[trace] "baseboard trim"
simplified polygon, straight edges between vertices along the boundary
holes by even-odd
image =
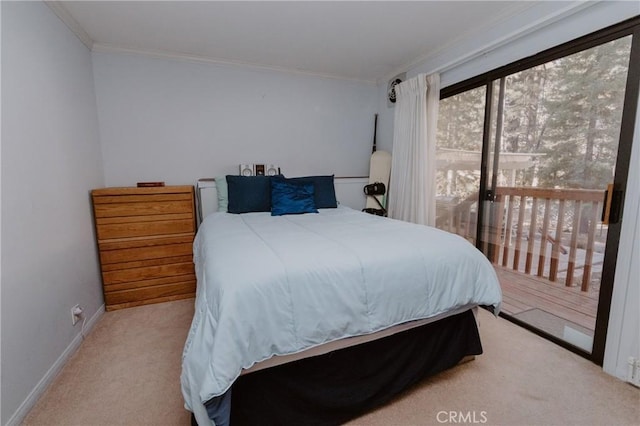
[[[5,426],[11,426],[18,425],[22,422],[29,412],[35,405],[39,399],[52,383],[73,354],[78,350],[83,340],[83,334],[80,329],[75,337],[52,366],[29,394],[20,406],[7,422]],[[89,334],[97,322],[105,312],[105,305],[103,304],[90,319],[87,320],[84,329],[84,336]]]

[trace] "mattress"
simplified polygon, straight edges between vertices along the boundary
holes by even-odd
[[[328,343],[359,336],[370,335],[404,323],[431,318],[481,305],[491,306],[496,315],[500,309],[501,291],[493,267],[477,249],[461,237],[433,228],[365,214],[345,207],[322,209],[318,214],[293,215],[273,217],[268,213],[250,213],[244,214],[214,213],[205,218],[194,241],[194,259],[198,281],[195,312],[183,354],[182,389],[186,408],[194,412],[198,421],[208,421],[202,403],[226,392],[243,371],[270,358],[297,354]]]
[[[462,308],[443,313],[436,316],[419,320],[405,322],[373,333],[336,340],[296,353],[285,355],[277,355],[258,363],[247,369],[243,369],[241,375],[252,373],[254,372],[311,357],[323,355],[338,350],[348,348],[366,343],[416,328],[459,314],[468,310],[467,308]],[[472,311],[475,319],[477,314],[477,308],[473,308]]]

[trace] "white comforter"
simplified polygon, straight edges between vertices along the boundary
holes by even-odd
[[[370,215],[344,207],[311,214],[272,217],[269,213],[230,214],[214,213],[204,220],[194,241],[194,258],[198,283],[195,314],[183,353],[182,389],[187,408],[195,412],[199,422],[207,419],[201,404],[227,391],[243,369],[272,356],[295,353],[333,340],[375,332],[403,322],[430,317],[452,310],[479,305],[492,305],[497,315],[501,301],[501,291],[493,267],[481,253],[463,238],[437,229]]]

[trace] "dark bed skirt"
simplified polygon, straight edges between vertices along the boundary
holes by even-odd
[[[424,378],[438,373],[456,365],[466,356],[482,354],[482,348],[476,322],[472,312],[466,312],[378,340],[241,376],[232,386],[231,411],[231,425],[336,425],[347,421],[383,404],[402,391]]]

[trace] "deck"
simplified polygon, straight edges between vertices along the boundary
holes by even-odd
[[[544,278],[525,274],[494,264],[503,292],[503,299],[502,312],[527,322],[552,334],[562,337],[567,327],[592,337],[594,332],[598,300],[598,292],[594,290],[586,292],[582,291],[579,286],[573,287],[566,287],[563,283],[550,281]]]
[[[495,191],[492,201],[484,206],[482,251],[487,254],[499,277],[503,293],[503,313],[588,351],[592,349],[608,224],[607,219],[608,205],[604,203],[605,190],[540,188],[536,187],[499,187]],[[437,201],[436,227],[462,236],[475,245],[478,230],[477,221],[479,209],[477,192],[462,199],[445,197]]]

